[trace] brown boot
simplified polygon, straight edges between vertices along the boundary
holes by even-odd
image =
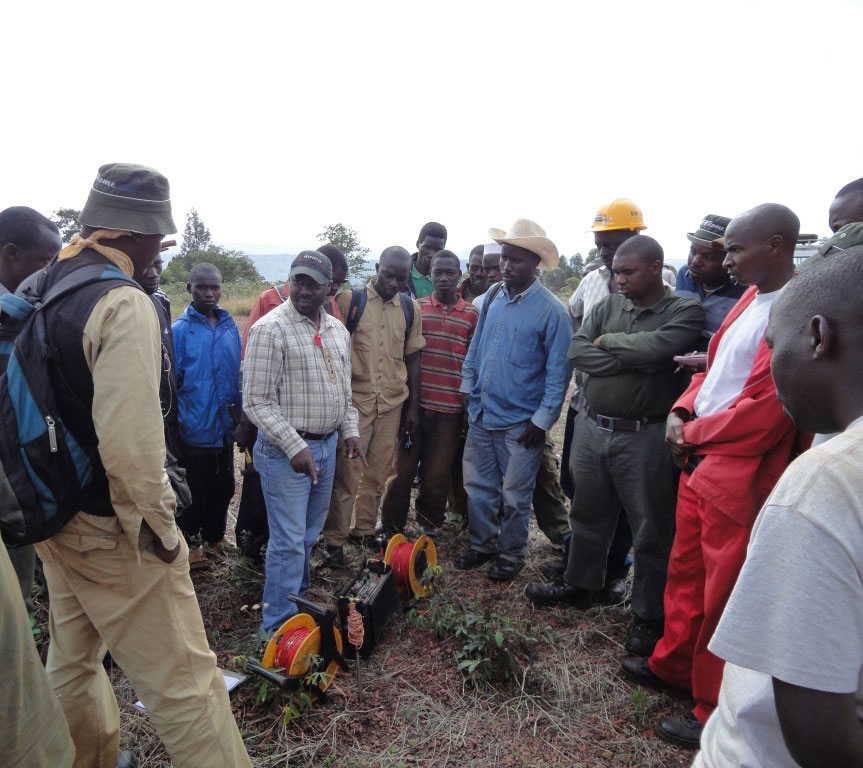
[[[208,568],[211,564],[203,551],[203,546],[193,548],[189,550],[189,565],[190,571],[202,570]]]

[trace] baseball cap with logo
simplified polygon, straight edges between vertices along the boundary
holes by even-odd
[[[79,217],[79,224],[101,229],[126,230],[142,234],[159,234],[163,235],[175,233],[177,229],[172,217],[169,186],[167,178],[154,169],[139,165],[124,163],[111,163],[100,167],[85,205]]]
[[[306,250],[299,253],[294,259],[291,265],[290,276],[299,275],[306,275],[312,278],[320,285],[328,284],[332,279],[332,265],[330,261],[327,257],[316,251],[312,251]]]
[[[693,233],[687,233],[687,238],[694,244],[707,247],[724,248],[725,243],[724,239],[726,228],[732,219],[714,214],[707,214],[704,217],[698,229]]]

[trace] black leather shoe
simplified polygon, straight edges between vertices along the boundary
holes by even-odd
[[[340,567],[344,565],[344,556],[343,547],[337,546],[324,545],[321,550],[322,565],[329,567]]]
[[[652,654],[658,641],[662,637],[664,630],[664,619],[652,620],[647,620],[634,616],[625,645],[626,652],[647,658]]]
[[[454,565],[457,570],[469,570],[479,567],[496,558],[496,553],[484,553],[470,548],[464,555],[456,559]]]
[[[536,605],[568,604],[577,609],[586,609],[591,607],[593,603],[593,593],[588,590],[570,585],[560,578],[549,584],[532,583],[525,588],[525,595]]]
[[[629,679],[641,685],[650,687],[677,695],[688,695],[689,691],[678,688],[668,683],[653,673],[650,669],[648,665],[647,659],[640,656],[631,656],[623,659],[621,666],[621,672]]]
[[[626,579],[611,579],[600,591],[595,594],[594,603],[602,605],[618,605],[624,601],[626,594]]]
[[[565,560],[555,560],[540,567],[539,571],[543,578],[552,581],[563,577],[565,573],[567,564]]]
[[[514,579],[524,566],[524,561],[513,561],[498,557],[489,569],[487,573],[488,578],[497,581],[510,581]]]
[[[656,729],[657,735],[664,740],[677,746],[689,749],[699,749],[700,739],[704,726],[691,712],[678,717],[666,717],[660,721]]]

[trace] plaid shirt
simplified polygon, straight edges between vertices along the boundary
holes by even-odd
[[[254,325],[250,334],[244,363],[243,398],[245,412],[270,441],[279,446],[290,459],[308,445],[297,433],[303,431],[322,434],[338,428],[343,438],[359,436],[358,415],[351,399],[351,359],[349,334],[342,324],[321,310],[319,331],[287,301],[271,311]]]

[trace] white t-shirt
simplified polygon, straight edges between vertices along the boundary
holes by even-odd
[[[806,452],[791,464],[764,505],[754,527],[745,563],[709,648],[726,662],[718,704],[704,730],[694,768],[793,768],[797,765],[785,746],[776,712],[772,684],[773,677],[794,685],[831,693],[856,693],[857,714],[863,721],[863,418],[857,419],[848,429],[828,442]]]
[[[766,331],[771,304],[782,293],[780,289],[769,293],[757,293],[753,301],[727,329],[723,335],[714,359],[695,401],[695,414],[700,417],[709,416],[727,409],[740,394],[750,374],[758,348]]]

